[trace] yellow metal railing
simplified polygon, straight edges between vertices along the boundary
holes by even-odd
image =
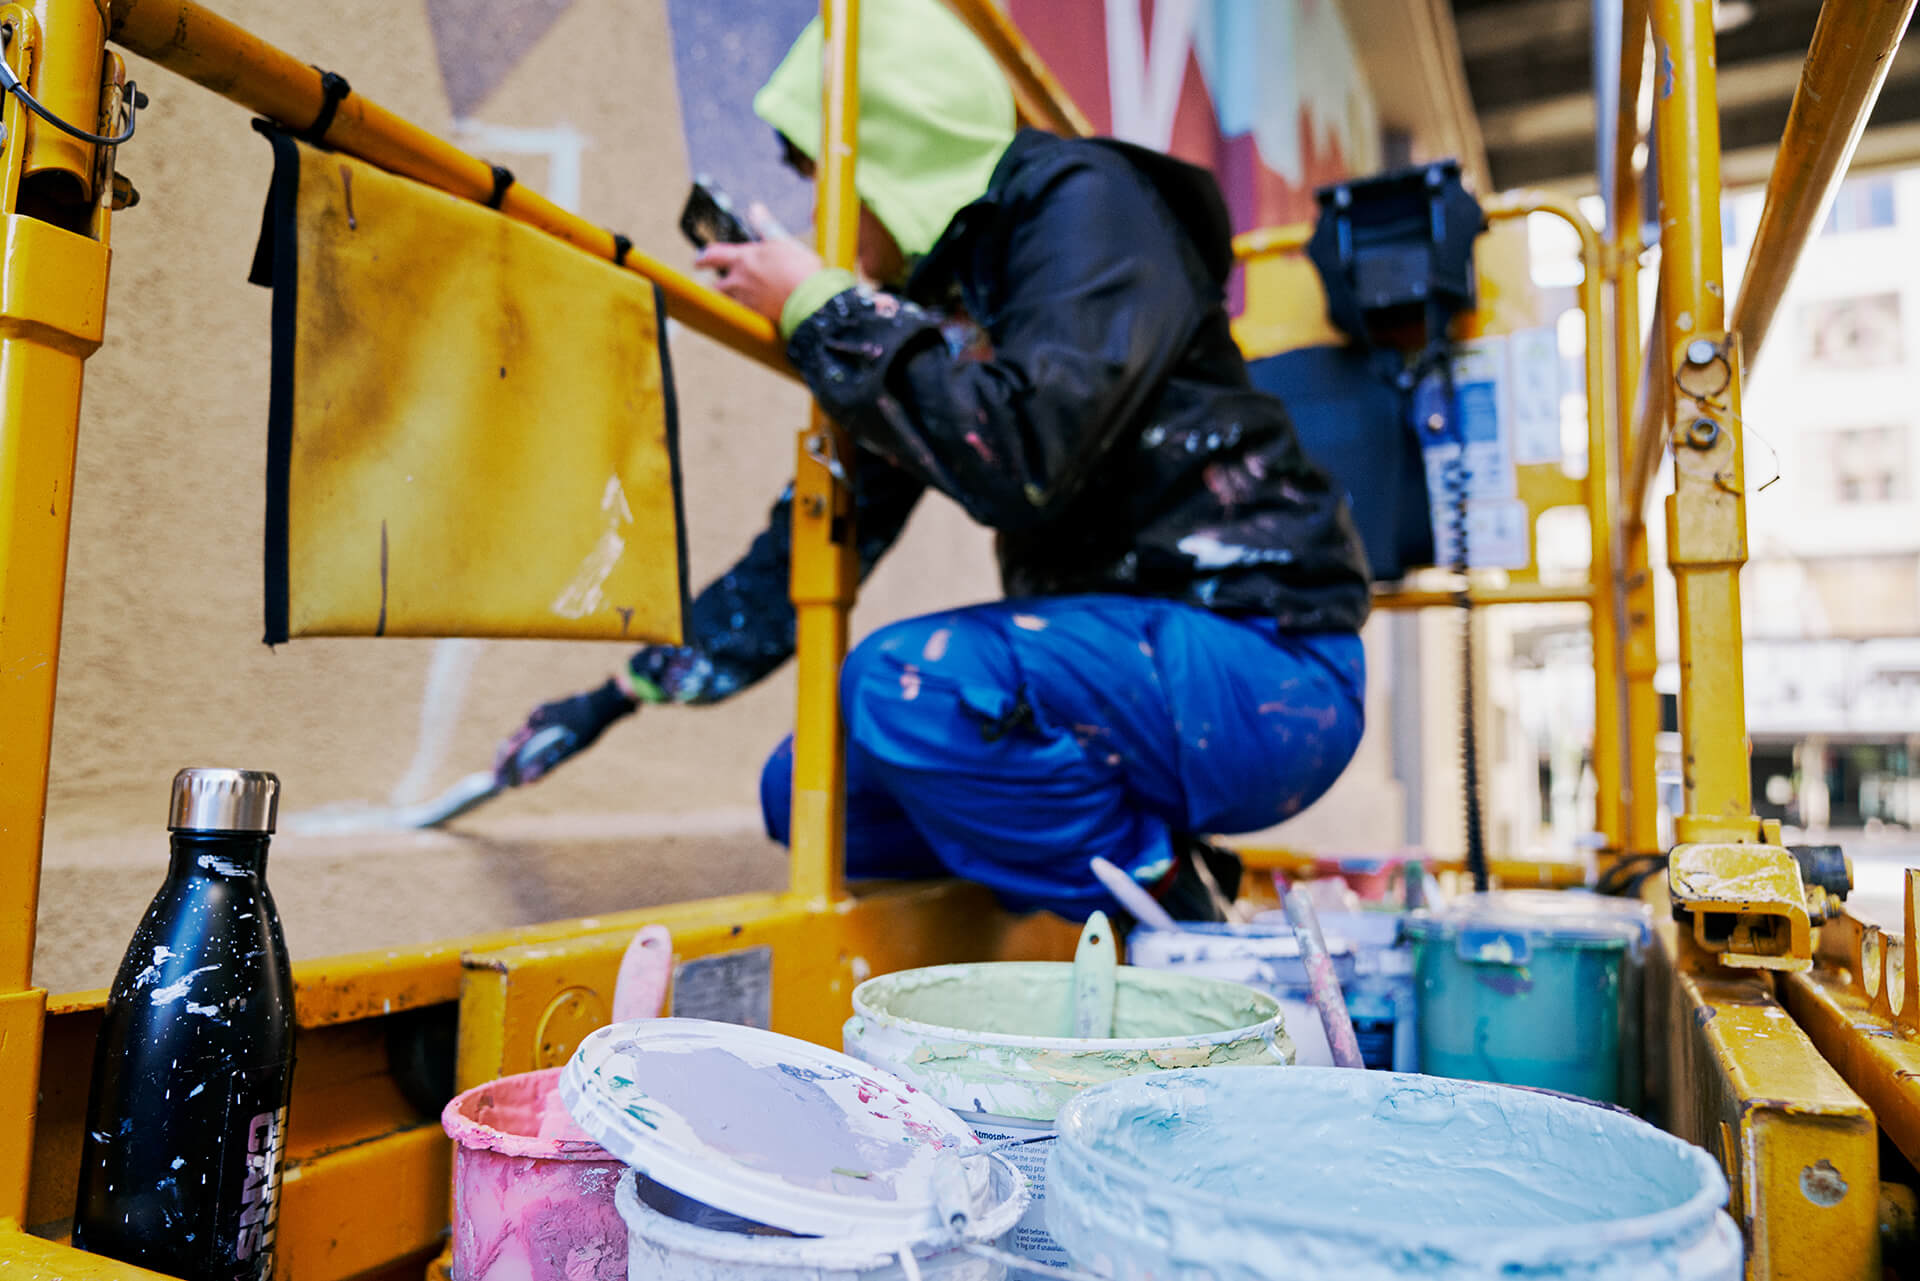
[[[844,891],[841,853],[845,837],[845,769],[838,679],[848,642],[847,622],[858,579],[849,470],[838,462],[852,458],[847,435],[816,406],[799,442],[792,509],[791,595],[796,609],[797,698],[793,769],[790,860],[792,892],[812,902],[828,902]],[[851,269],[857,263],[860,204],[854,185],[858,132],[858,0],[824,0],[828,65],[824,78],[823,143],[817,173],[817,238],[820,255],[829,265]]]
[[[1585,585],[1475,588],[1475,601],[1577,600],[1593,607],[1600,825],[1611,849],[1640,853],[1655,848],[1652,587],[1643,507],[1669,438],[1676,442],[1666,548],[1679,596],[1686,811],[1675,824],[1681,842],[1761,843],[1769,835],[1751,814],[1745,745],[1738,574],[1746,553],[1739,382],[1850,157],[1916,0],[1832,0],[1824,7],[1780,153],[1740,301],[1729,323],[1721,262],[1719,151],[1711,0],[1624,0],[1613,149],[1614,212],[1604,241],[1569,202],[1525,193],[1487,202],[1490,217],[1554,213],[1580,234],[1587,343],[1589,474],[1583,496],[1592,521],[1593,567]],[[130,1276],[133,1270],[19,1236],[28,1201],[47,997],[30,980],[81,373],[104,325],[111,159],[33,123],[9,96],[0,113],[0,674],[0,1022],[0,1264],[71,1275]],[[1750,1275],[1866,1275],[1873,1214],[1850,1201],[1809,1211],[1801,1182],[1824,1118],[1857,1116],[1843,1087],[1771,1015],[1765,983],[1678,974],[1674,1041],[1710,1049],[1682,1090],[1680,1129],[1709,1144],[1715,1114],[1754,1252]],[[819,982],[842,984],[854,971],[834,950],[846,938],[882,957],[901,940],[845,902],[840,869],[845,813],[835,686],[853,593],[849,495],[834,473],[848,446],[835,427],[817,418],[800,435],[792,564],[801,667],[791,891],[668,909],[702,948],[756,927],[776,931]],[[109,9],[102,0],[35,0],[0,7],[9,65],[60,116],[107,126],[118,116],[122,74],[109,39],[266,117],[303,130],[324,105],[321,73],[189,0],[122,0]],[[855,255],[858,0],[822,0],[828,50],[818,226],[823,259],[844,265]],[[468,200],[489,198],[492,168],[355,93],[339,104],[328,145]],[[459,987],[459,957],[445,948],[384,963],[367,958],[302,966],[302,1021],[341,1026],[362,1016],[380,982],[400,1006],[448,1000]],[[1088,123],[993,0],[947,0],[1005,67],[1023,120],[1068,133],[1089,133]],[[774,326],[686,275],[636,250],[624,264],[659,284],[676,319],[763,365],[787,369]],[[1661,298],[1643,354],[1639,310],[1641,109],[1650,98],[1660,202]],[[501,211],[611,261],[615,236],[515,184]],[[1298,250],[1305,229],[1283,227],[1238,238],[1241,256]],[[533,1003],[513,1025],[544,1017],[548,977],[499,998]],[[1380,598],[1387,607],[1453,604],[1451,592],[1401,591]],[[830,946],[806,950],[819,921],[853,920]],[[1725,1030],[1746,1016],[1771,1039],[1743,1044]],[[605,969],[619,940],[579,939]],[[1872,1133],[1850,1146],[1872,1185]],[[438,1205],[419,1210],[420,1243],[430,1240]],[[489,1032],[504,1063],[507,1015]],[[342,1186],[372,1172],[350,1163],[337,1172]],[[929,930],[952,914],[922,902]],[[1656,83],[1640,84],[1650,43]],[[288,1236],[327,1234],[291,1221]]]
[[[1607,253],[1613,296],[1613,374],[1619,411],[1619,581],[1626,694],[1626,824],[1630,847],[1650,849],[1655,817],[1652,750],[1659,719],[1645,504],[1670,446],[1674,487],[1665,510],[1666,554],[1678,602],[1679,701],[1684,803],[1675,819],[1670,878],[1648,885],[1660,919],[1649,969],[1668,1015],[1652,1025],[1669,1128],[1717,1153],[1735,1191],[1729,1208],[1743,1228],[1748,1278],[1877,1277],[1880,1267],[1876,1218],[1880,1128],[1896,1138],[1915,1131],[1887,1124],[1920,1112],[1909,1056],[1874,1053],[1884,1032],[1864,1008],[1836,1021],[1822,995],[1838,988],[1809,955],[1809,895],[1775,825],[1753,816],[1746,734],[1739,574],[1747,555],[1741,380],[1853,150],[1914,6],[1913,0],[1827,0],[1765,195],[1766,209],[1731,321],[1723,271],[1717,69],[1712,0],[1624,0],[1614,121],[1601,123],[1613,159]],[[1657,303],[1643,344],[1640,322],[1642,104],[1650,99],[1660,258]],[[1865,1193],[1810,1206],[1803,1172],[1828,1168]],[[1641,86],[1649,46],[1653,84]]]
[[[1557,218],[1573,229],[1579,243],[1582,276],[1577,299],[1584,323],[1589,465],[1582,495],[1590,527],[1590,567],[1586,582],[1568,586],[1528,582],[1496,587],[1468,581],[1467,594],[1471,605],[1573,603],[1590,605],[1594,655],[1596,729],[1593,755],[1596,775],[1596,825],[1606,851],[1626,850],[1622,737],[1624,722],[1619,613],[1613,589],[1616,533],[1614,526],[1615,471],[1608,463],[1615,450],[1615,386],[1606,378],[1607,330],[1605,303],[1608,281],[1601,238],[1573,200],[1547,192],[1520,191],[1488,198],[1481,203],[1489,224],[1543,214]],[[1240,261],[1302,252],[1311,236],[1311,225],[1298,224],[1254,230],[1234,237],[1233,248]],[[1448,589],[1399,586],[1375,590],[1374,606],[1385,609],[1457,607],[1460,594]]]
[[[110,40],[262,116],[298,131],[315,122],[325,101],[321,71],[190,0],[126,0],[113,6]],[[491,166],[354,91],[342,100],[324,138],[327,145],[387,170],[463,198],[484,203],[491,197],[494,179]],[[624,265],[660,285],[671,316],[693,329],[779,371],[789,369],[773,323],[636,248],[627,255]],[[516,183],[507,189],[499,210],[508,217],[541,229],[609,262],[617,258],[614,233],[561,208],[529,187]]]
[[[0,953],[0,1263],[31,1259],[8,1233],[27,1223],[37,1083],[46,1024],[46,994],[30,984],[81,370],[103,334],[112,157],[35,123],[9,95],[0,105],[5,167],[0,176],[0,673]],[[777,927],[826,912],[827,930],[797,930],[795,939],[819,937],[804,960],[845,976],[852,952],[883,957],[897,944],[859,940],[861,913],[843,902],[844,781],[836,687],[855,587],[851,497],[844,480],[848,443],[838,428],[817,413],[798,439],[792,570],[799,673],[791,885],[787,895],[681,905],[695,952],[738,934],[745,918]],[[123,73],[107,39],[290,129],[306,130],[327,102],[322,72],[190,0],[124,0],[110,7],[94,0],[36,0],[0,7],[8,64],[41,101],[62,117],[83,122],[118,120]],[[760,364],[791,373],[771,322],[638,249],[619,254],[614,233],[571,214],[522,184],[506,190],[500,212],[643,275],[661,287],[671,316]],[[853,179],[857,158],[859,0],[822,0],[828,50],[817,218],[818,249],[826,263],[852,267],[857,256],[859,205]],[[493,168],[355,92],[340,100],[324,135],[328,146],[456,196],[484,202],[493,194]],[[444,947],[335,971],[326,963],[301,967],[302,1018],[333,1022],[334,1006],[361,1008],[354,994],[382,968],[407,996],[390,1010],[450,997],[461,961]],[[1091,128],[1038,56],[990,0],[949,0],[1006,69],[1023,120],[1064,133],[1085,135]],[[131,1275],[136,1270],[50,1247],[66,1274]],[[933,952],[964,950],[955,931],[923,927]],[[991,945],[994,934],[975,907],[966,938]]]
[[[1086,136],[1094,133],[1091,124],[995,0],[946,0],[948,6],[956,12],[994,55],[1011,82],[1019,115],[1025,123],[1068,136]]]

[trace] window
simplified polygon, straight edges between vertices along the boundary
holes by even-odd
[[[1812,472],[1826,477],[1826,500],[1843,505],[1901,502],[1909,496],[1908,430],[1902,425],[1837,429],[1809,436]]]
[[[1883,177],[1848,181],[1843,184],[1822,230],[1822,235],[1836,235],[1892,227],[1895,221],[1894,190],[1891,180]]]
[[[1806,341],[1805,356],[1811,364],[1834,368],[1853,369],[1898,365],[1904,358],[1904,337],[1900,294],[1886,293],[1854,297],[1816,300],[1801,307],[1801,329]]]

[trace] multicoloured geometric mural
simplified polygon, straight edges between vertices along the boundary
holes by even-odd
[[[1335,0],[1010,0],[1008,11],[1099,131],[1166,151],[1215,171],[1239,230],[1310,218],[1315,188],[1378,167],[1379,137],[1372,99]]]
[[[1164,150],[1211,169],[1221,183],[1237,230],[1309,219],[1316,187],[1379,167],[1379,132],[1372,99],[1336,0],[1006,0],[1009,12],[1100,132]],[[779,166],[766,129],[751,115],[750,100],[818,5],[810,0],[668,0],[680,100],[693,171],[711,174],[739,200],[764,199],[790,227],[807,225],[810,193]],[[1232,308],[1242,310],[1241,288],[1236,280]]]

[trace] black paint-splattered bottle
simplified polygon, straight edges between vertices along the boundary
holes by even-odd
[[[169,874],[138,928],[114,981],[96,1046],[73,1239],[81,1248],[191,1281],[263,1281],[271,1275],[293,1050],[293,988],[288,954],[264,872],[280,786],[274,774],[230,769],[187,769],[174,779],[170,815],[172,850]]]

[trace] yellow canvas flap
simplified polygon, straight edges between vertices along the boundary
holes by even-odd
[[[652,284],[487,208],[273,132],[275,181],[256,274],[274,285],[267,531],[267,641],[313,635],[527,637],[680,642],[687,587],[673,396],[660,303]]]

